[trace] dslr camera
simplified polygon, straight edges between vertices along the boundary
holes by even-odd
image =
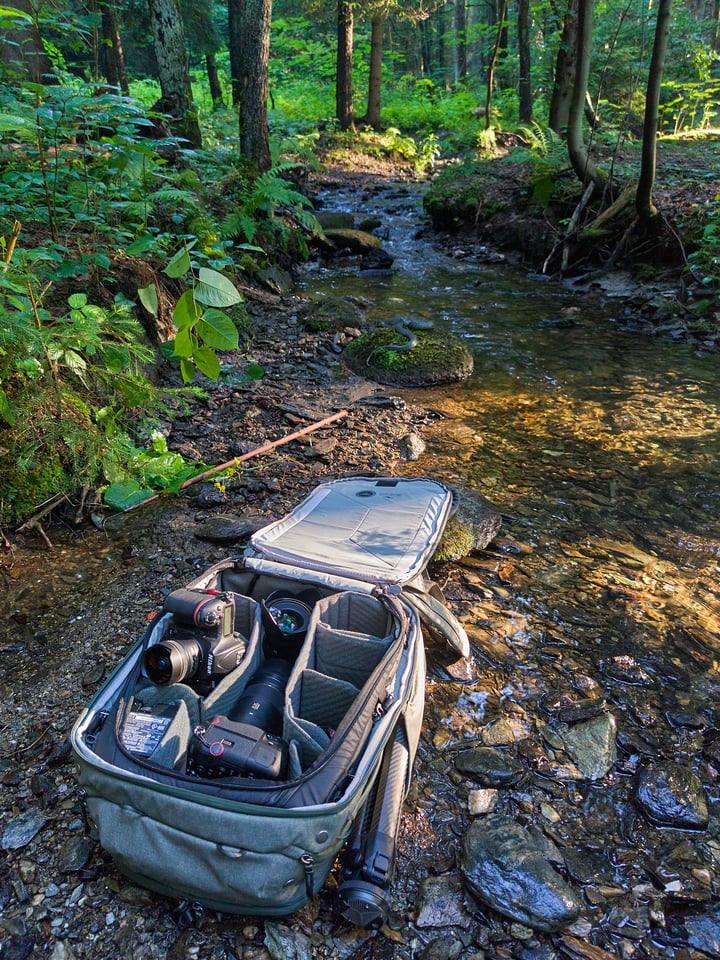
[[[192,687],[199,695],[204,696],[214,688],[220,678],[232,671],[242,661],[246,648],[245,638],[234,630],[235,602],[231,593],[186,589],[179,589],[170,593],[164,601],[163,612],[172,614],[171,625],[164,640],[148,648],[143,655],[142,674],[152,682],[161,685],[183,682]]]
[[[241,776],[269,779],[279,779],[285,775],[287,764],[287,745],[281,738],[284,692],[291,669],[289,661],[278,658],[266,660],[252,677],[239,700],[228,716],[216,716],[205,726],[195,726],[188,750],[187,773],[197,777],[210,778]]]

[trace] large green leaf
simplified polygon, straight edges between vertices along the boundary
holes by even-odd
[[[232,282],[222,274],[209,268],[201,267],[198,274],[199,278],[195,288],[195,299],[202,304],[213,307],[227,307],[242,301],[242,297]]]
[[[185,384],[189,383],[194,379],[195,373],[195,364],[190,360],[183,357],[180,362],[181,375]]]
[[[198,369],[211,380],[218,380],[220,373],[220,364],[217,356],[211,348],[207,347],[198,347],[193,355],[193,359]]]
[[[197,339],[193,334],[191,328],[187,327],[179,330],[174,342],[174,350],[175,356],[186,358],[192,357],[198,345]]]
[[[196,302],[191,290],[187,290],[181,295],[176,304],[173,313],[173,321],[176,327],[180,330],[193,325],[197,322],[201,315],[201,309]]]
[[[105,491],[103,499],[108,506],[118,510],[124,510],[147,499],[154,494],[151,490],[143,488],[134,480],[129,480],[123,483],[112,483]]]
[[[159,303],[157,293],[157,289],[153,281],[146,286],[138,289],[138,296],[143,307],[153,316],[157,315],[159,307]]]
[[[172,257],[163,271],[168,276],[172,278],[180,277],[190,269],[191,265],[188,246],[181,249]]]
[[[231,318],[220,310],[209,308],[204,313],[197,326],[197,332],[204,344],[218,350],[232,350],[238,348],[239,338],[238,331]]]

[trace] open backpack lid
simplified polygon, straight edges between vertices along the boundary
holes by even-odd
[[[440,482],[425,478],[387,478],[349,477],[321,484],[287,515],[256,532],[250,539],[250,554],[285,564],[371,583],[406,584],[421,574],[437,547],[452,509],[452,492]]]

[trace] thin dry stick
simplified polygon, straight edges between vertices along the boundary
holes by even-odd
[[[343,410],[277,440],[269,442],[246,453],[207,470],[186,480],[180,487],[181,490],[193,484],[255,457],[270,451],[339,420],[347,416],[348,410]],[[162,494],[160,493],[127,507],[122,512],[128,512],[155,500],[159,499]]]
[[[14,251],[21,229],[21,222],[16,220],[13,225],[13,229],[5,256],[3,270],[7,270],[7,266],[10,264]]]

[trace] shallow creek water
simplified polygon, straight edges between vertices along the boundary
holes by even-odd
[[[716,356],[634,332],[622,302],[528,277],[498,263],[484,264],[458,241],[454,256],[415,239],[419,198],[383,193],[380,219],[390,227],[385,247],[396,259],[391,277],[361,278],[351,269],[308,275],[304,292],[317,297],[344,295],[363,298],[373,319],[424,318],[465,339],[475,358],[474,376],[466,383],[401,394],[442,414],[424,434],[428,450],[407,472],[428,473],[486,496],[506,515],[498,539],[484,552],[441,570],[442,584],[467,626],[477,655],[478,679],[458,699],[457,688],[444,682],[437,653],[431,650],[425,767],[429,780],[420,793],[419,807],[431,812],[436,833],[445,824],[449,849],[457,822],[453,803],[444,804],[447,764],[432,757],[471,743],[494,742],[486,734],[498,720],[508,721],[500,748],[523,758],[535,772],[522,789],[501,793],[498,809],[542,827],[545,834],[586,859],[586,870],[569,867],[571,878],[582,883],[589,909],[576,931],[622,956],[694,956],[693,946],[713,952],[719,940],[701,942],[673,918],[697,911],[720,892],[719,785],[712,745],[720,725],[720,393]],[[579,701],[588,688],[603,696],[617,723],[618,761],[607,775],[573,782],[545,724],[554,707]],[[651,826],[631,803],[639,769],[654,762],[676,761],[700,776],[711,813],[708,831],[697,833]],[[374,198],[327,196],[328,207],[369,213]]]

